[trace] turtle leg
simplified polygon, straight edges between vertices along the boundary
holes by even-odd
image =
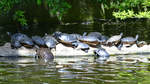
[[[121,51],[122,46],[123,48],[123,43],[120,41],[116,43],[115,45],[119,51],[120,49]]]
[[[127,48],[133,46],[134,43],[130,44],[128,45],[130,46],[126,46]]]
[[[97,48],[101,48],[101,44],[99,44],[95,47]]]
[[[85,48],[87,49],[80,49],[82,50],[86,53],[88,53],[89,48]]]
[[[121,42],[120,44],[116,46],[118,50],[122,50],[120,49],[124,46],[123,45]]]

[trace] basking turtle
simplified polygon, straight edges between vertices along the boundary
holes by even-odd
[[[123,33],[120,33],[120,35],[116,35],[111,37],[106,41],[106,45],[111,46],[115,45],[116,46],[119,42],[122,37]]]
[[[94,36],[83,36],[79,38],[79,42],[80,41],[87,44],[92,47],[97,47],[99,44],[98,38]]]
[[[32,40],[32,39],[27,36],[24,36],[20,42],[24,47],[31,48],[35,45],[34,44]]]
[[[16,48],[20,48],[22,46],[19,41],[13,41],[15,40],[11,41],[11,48],[14,48],[12,49]]]
[[[86,36],[92,36],[96,37],[100,39],[102,35],[101,33],[97,32],[91,32]]]
[[[82,36],[80,34],[68,34],[74,38],[78,39]]]
[[[49,35],[45,35],[43,38],[46,46],[51,49],[53,48],[56,49],[56,45],[58,44],[58,41],[53,37]]]
[[[59,41],[57,42],[59,42],[66,46],[71,47],[72,47],[72,42],[76,42],[77,41],[77,37],[71,34],[64,33],[56,32],[52,35]]]
[[[137,44],[137,38],[138,40],[139,35],[136,35],[135,39],[134,37],[128,37],[122,38],[119,44],[118,49],[121,50],[122,46],[127,44],[128,46],[125,47],[130,47],[134,44]],[[139,45],[137,45],[137,46],[138,46]]]
[[[12,48],[18,48],[22,46],[22,45],[26,47],[33,47],[34,43],[33,45],[32,39],[30,39],[27,35],[20,33],[16,33],[12,35],[8,32],[7,31],[8,35],[12,36],[11,37],[11,44]]]
[[[98,58],[99,61],[104,61],[108,59],[110,55],[109,54],[104,48],[99,48],[99,49],[94,51],[94,53],[97,57],[95,58]]]
[[[102,33],[96,32],[91,32],[86,36],[92,36],[97,38],[99,43],[104,45],[105,43],[108,39],[108,37],[101,34]]]
[[[46,48],[41,48],[37,49],[37,57],[43,59],[49,60],[54,59],[53,53],[52,53],[50,49]]]
[[[139,35],[136,35],[135,39],[134,37],[126,37],[121,39],[121,43],[124,44],[129,44],[130,46],[128,47],[132,46],[132,45],[137,43],[137,38],[138,40]]]
[[[60,35],[64,34],[62,32],[58,31],[55,32],[51,35],[57,39]]]
[[[81,42],[75,42],[71,44],[75,47],[75,48],[80,49],[87,53],[88,53],[88,51],[90,47],[89,45]]]
[[[39,36],[32,36],[32,39],[35,44],[40,47],[45,47],[46,46],[45,43],[44,39]]]
[[[103,45],[106,45],[106,41],[108,40],[108,37],[103,35],[102,34],[101,38],[98,38],[98,42]]]

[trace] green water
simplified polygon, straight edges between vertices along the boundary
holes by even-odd
[[[69,61],[61,62],[61,64],[57,64],[60,63],[55,61],[57,60],[62,61],[64,61],[63,58],[59,57],[55,60],[50,62],[45,62],[42,60],[36,60],[33,58],[5,58],[0,58],[0,84],[128,84],[148,84],[150,83],[149,79],[150,75],[149,69],[150,71],[149,63],[121,63],[117,62],[113,63],[110,62],[102,63],[86,60],[85,59],[83,60],[82,56],[77,58],[81,59],[77,61]],[[70,59],[74,59],[74,57],[67,57]]]

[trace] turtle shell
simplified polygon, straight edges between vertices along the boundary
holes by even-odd
[[[51,48],[56,48],[56,46],[58,43],[58,41],[53,37],[49,35],[45,35],[43,38],[45,43],[48,48],[53,49]]]
[[[70,47],[72,47],[72,42],[76,42],[77,40],[77,38],[69,34],[64,34],[60,36],[59,37],[58,41],[64,45]]]
[[[32,48],[34,45],[33,41],[32,40],[32,39],[27,36],[24,36],[20,42],[22,45],[28,48]]]
[[[20,44],[26,47],[33,47],[34,43],[33,45],[32,39],[30,39],[27,35],[20,33],[16,33],[12,35],[11,38],[11,45],[17,48],[18,47],[20,47]]]
[[[99,49],[94,51],[94,53],[97,57],[96,58],[100,61],[104,61],[108,59],[110,55],[109,54],[104,48],[99,48]]]
[[[121,39],[121,42],[124,44],[135,44],[138,38],[138,36],[137,34],[135,38],[133,37],[126,37]]]
[[[83,36],[78,40],[89,45],[92,47],[95,47],[100,44],[97,38],[98,37],[90,36]]]
[[[45,43],[44,39],[39,36],[32,36],[32,39],[35,44],[41,47],[45,47]]]
[[[120,40],[122,37],[123,33],[120,33],[120,35],[115,35],[111,37],[106,41],[106,45],[110,46],[117,45]]]
[[[80,42],[76,42],[71,44],[76,47],[78,49],[80,49],[86,52],[87,53],[90,48],[91,47],[87,44]]]
[[[93,37],[101,38],[102,34],[98,32],[91,32],[86,36],[95,36]]]

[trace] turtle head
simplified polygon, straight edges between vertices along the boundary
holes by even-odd
[[[139,37],[138,33],[135,38],[137,40]]]
[[[62,34],[62,32],[57,31],[51,35],[56,38],[57,38],[61,36]]]
[[[120,36],[123,36],[123,33],[121,31]]]
[[[76,48],[78,47],[78,43],[77,42],[73,42],[72,45],[75,49]]]
[[[45,37],[46,36],[49,34],[45,33]]]
[[[84,31],[83,36],[86,36],[87,34],[87,32],[85,32]]]

